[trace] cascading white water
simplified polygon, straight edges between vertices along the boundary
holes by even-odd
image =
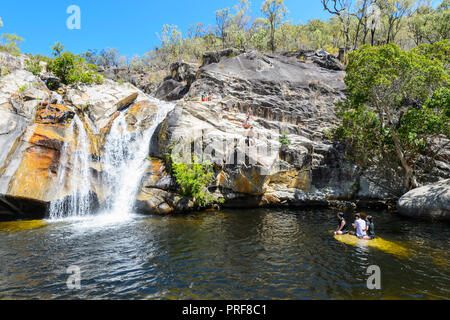
[[[157,127],[166,117],[169,112],[174,108],[175,104],[161,101],[153,98],[148,98],[159,108],[151,126],[144,130],[140,130],[140,122],[135,124],[135,130],[129,130],[124,111],[114,120],[104,146],[104,153],[100,159],[102,167],[101,179],[102,187],[106,200],[102,208],[102,218],[106,215],[121,218],[129,216],[132,210],[141,179],[146,169],[146,159],[149,153],[150,141]],[[64,188],[69,195],[60,200],[52,202],[50,206],[50,220],[58,220],[64,218],[70,218],[88,216],[94,214],[91,204],[93,196],[91,192],[93,186],[90,173],[90,146],[88,137],[82,122],[76,115],[68,128],[67,141],[62,148],[57,177],[58,183],[53,191],[59,194],[59,188]],[[141,119],[144,123],[147,119]]]
[[[69,195],[59,200],[52,202],[50,206],[50,219],[60,219],[66,217],[77,217],[89,215],[91,211],[91,195],[90,190],[92,189],[90,179],[90,146],[88,137],[82,122],[76,114],[67,131],[67,142],[65,142],[61,150],[61,156],[58,169],[57,178],[58,183],[55,187],[54,193],[59,193],[60,189],[64,189],[69,191]]]
[[[114,121],[104,147],[104,153],[101,160],[103,167],[102,180],[111,196],[104,209],[107,214],[125,217],[131,213],[142,177],[146,169],[146,159],[149,153],[150,141],[157,127],[166,117],[169,112],[174,108],[174,104],[161,101],[153,98],[152,101],[158,108],[157,114],[150,127],[142,131],[139,130],[140,124],[135,125],[136,131],[129,131],[124,113],[121,113]]]

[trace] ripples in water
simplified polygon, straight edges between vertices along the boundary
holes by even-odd
[[[207,212],[185,216],[163,217],[147,217],[131,215],[124,219],[108,215],[40,223],[39,228],[0,228],[0,299],[264,299],[320,299],[427,298],[450,299],[450,278],[448,245],[450,237],[449,225],[444,223],[409,220],[385,212],[373,212],[377,234],[387,240],[399,242],[413,253],[406,259],[371,248],[346,245],[335,240],[329,233],[336,225],[335,211],[327,210],[250,210],[238,211]],[[367,266],[380,265],[382,276],[382,290],[373,291],[366,288]],[[74,264],[81,268],[81,291],[72,291],[66,287],[66,269]]]

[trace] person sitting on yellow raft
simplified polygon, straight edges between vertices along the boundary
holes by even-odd
[[[385,240],[379,237],[375,237],[373,219],[371,216],[367,216],[366,221],[362,220],[359,214],[355,215],[356,219],[353,225],[356,229],[356,233],[361,232],[359,237],[353,231],[346,234],[337,234],[335,230],[334,238],[340,242],[344,243],[348,245],[359,246],[365,246],[375,248],[382,251],[402,257],[407,257],[411,255],[411,251],[402,245],[396,242]],[[356,225],[360,225],[362,227],[359,231]]]
[[[372,216],[368,216],[367,215],[366,220],[361,219],[360,215],[356,213],[355,217],[355,221],[352,225],[356,230],[356,236],[360,239],[369,240],[373,240],[375,237],[374,229],[373,218]]]
[[[363,238],[363,239],[372,240],[375,238],[374,225],[373,221],[373,217],[369,215],[366,218],[366,230],[365,230],[367,235],[364,237]]]
[[[338,218],[338,227],[334,233],[336,235],[340,235],[347,234],[348,232],[348,226],[344,218],[344,214],[343,212],[339,212],[337,216]]]

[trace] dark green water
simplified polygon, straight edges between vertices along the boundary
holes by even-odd
[[[377,235],[406,247],[411,255],[401,257],[372,248],[351,246],[337,241],[328,233],[336,226],[335,212],[330,210],[252,210],[238,211],[207,212],[181,217],[153,217],[131,216],[126,219],[107,219],[103,217],[66,221],[52,222],[39,229],[19,230],[0,224],[0,299],[245,299],[450,299],[450,257],[449,253],[450,225],[445,223],[409,220],[383,212],[373,212]],[[368,290],[366,284],[366,270],[369,265],[378,265],[381,269],[382,290]],[[80,266],[81,273],[81,290],[69,290],[66,284],[67,268],[72,265]]]

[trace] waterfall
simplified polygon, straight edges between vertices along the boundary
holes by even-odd
[[[135,124],[131,131],[126,118],[126,111],[122,111],[112,124],[104,146],[104,152],[99,160],[102,168],[99,181],[101,185],[97,189],[102,191],[106,198],[101,208],[102,216],[107,215],[122,218],[131,214],[140,183],[148,164],[146,160],[149,154],[150,144],[151,139],[157,127],[166,117],[169,112],[174,108],[175,104],[161,101],[150,97],[151,102],[159,108],[150,126],[142,131],[141,125],[149,119],[142,119]],[[69,195],[50,204],[50,219],[55,220],[66,218],[89,216],[95,213],[92,208],[93,186],[90,170],[90,149],[89,138],[81,121],[76,115],[68,128],[66,140],[62,148],[54,193],[60,195],[63,191]]]
[[[144,130],[140,130],[140,122],[135,124],[136,131],[130,131],[124,113],[121,113],[114,121],[104,147],[104,153],[101,160],[103,168],[102,181],[105,192],[111,195],[103,209],[107,214],[119,216],[126,216],[131,213],[141,181],[143,175],[147,167],[146,160],[149,154],[150,142],[153,135],[157,127],[166,117],[169,112],[174,109],[174,104],[161,101],[153,98],[151,102],[158,106],[158,111],[150,127]]]
[[[87,216],[91,211],[91,190],[92,188],[90,180],[90,149],[89,140],[83,124],[76,114],[67,131],[67,137],[62,147],[57,176],[57,181],[54,192],[57,194],[68,190],[69,195],[59,200],[51,202],[50,207],[50,219],[60,219],[67,216],[74,217]]]

